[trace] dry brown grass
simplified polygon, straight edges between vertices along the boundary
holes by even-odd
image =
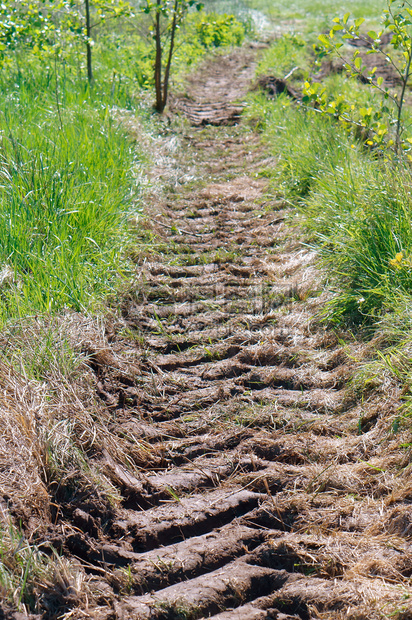
[[[49,608],[51,618],[56,610],[73,609],[80,605],[85,609],[88,595],[92,604],[84,570],[76,561],[60,558],[47,542],[48,530],[73,499],[94,502],[108,519],[111,508],[119,503],[119,489],[110,481],[117,476],[107,468],[104,457],[106,451],[118,462],[129,468],[133,466],[133,459],[142,453],[141,447],[111,431],[112,415],[96,395],[96,378],[91,366],[95,363],[117,367],[115,353],[109,352],[103,321],[71,313],[58,318],[27,320],[15,324],[0,336],[4,354],[0,367],[0,586],[5,600],[24,611],[24,601],[30,599],[32,608],[41,603],[42,610]],[[36,545],[41,540],[45,541],[40,549]]]

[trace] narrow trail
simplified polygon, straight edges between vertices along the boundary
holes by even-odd
[[[346,347],[314,318],[329,294],[321,290],[315,254],[302,246],[285,222],[286,205],[267,194],[267,182],[256,173],[271,163],[259,145],[259,137],[246,127],[230,124],[254,76],[256,50],[245,50],[212,60],[205,68],[202,82],[189,82],[189,94],[180,105],[193,123],[182,135],[175,161],[184,181],[166,195],[147,198],[144,235],[154,235],[161,252],[138,259],[136,284],[123,301],[122,313],[133,340],[111,334],[113,351],[135,364],[136,374],[121,374],[108,359],[96,361],[98,394],[116,414],[112,432],[139,445],[141,474],[133,475],[106,452],[105,473],[121,492],[122,506],[100,531],[98,521],[78,508],[73,515],[75,528],[65,540],[65,548],[90,568],[98,603],[92,617],[123,619],[237,619],[382,618],[383,609],[394,610],[410,587],[412,552],[403,535],[412,525],[402,493],[403,475],[380,469],[379,462],[396,448],[382,438],[382,418],[392,412],[392,400],[379,394],[361,398],[346,389],[355,364],[356,343]],[[220,127],[201,127],[218,113]],[[204,181],[193,182],[195,168]]]

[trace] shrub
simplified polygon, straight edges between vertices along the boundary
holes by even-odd
[[[221,15],[212,13],[210,14],[203,14],[201,20],[196,26],[197,34],[202,45],[207,49],[222,47],[233,45],[239,45],[243,42],[245,35],[245,26],[232,15]]]

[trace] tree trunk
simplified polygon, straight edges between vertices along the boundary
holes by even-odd
[[[90,0],[85,0],[86,31],[87,40],[86,44],[87,64],[87,75],[89,84],[91,85],[93,81],[92,58],[92,47],[90,42],[91,36],[90,8]]]
[[[163,90],[163,97],[164,107],[166,106],[168,94],[170,71],[174,47],[177,22],[178,0],[175,0],[173,18],[171,32],[170,46],[169,51],[165,74]]]
[[[155,81],[156,101],[155,108],[157,112],[162,113],[166,104],[163,102],[162,83],[162,54],[161,35],[160,10],[161,0],[157,0],[157,4],[155,22],[156,55],[155,58]]]

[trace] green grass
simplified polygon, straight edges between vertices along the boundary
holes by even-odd
[[[124,222],[131,205],[133,186],[131,169],[135,155],[123,131],[116,127],[107,110],[95,110],[86,99],[76,101],[69,111],[62,110],[62,127],[55,109],[39,97],[31,86],[21,83],[18,102],[11,100],[0,102],[0,129],[3,145],[0,174],[0,261],[2,274],[11,272],[13,276],[4,278],[0,290],[0,318],[36,312],[55,311],[68,306],[78,310],[88,308],[93,298],[101,297],[114,285],[120,266],[121,252],[124,241]]]
[[[268,101],[263,94],[259,93],[253,96],[252,104],[247,113],[250,119],[262,133],[263,139],[273,154],[279,158],[277,169],[272,171],[272,184],[274,188],[281,188],[283,192],[289,199],[294,198],[301,199],[307,195],[316,182],[317,177],[323,165],[333,168],[339,164],[342,158],[342,152],[348,145],[344,131],[339,129],[332,120],[299,108],[287,96],[282,95],[275,101]]]
[[[95,85],[90,90],[85,81],[84,50],[64,50],[63,59],[56,59],[47,53],[32,52],[22,47],[0,69],[0,134],[1,138],[0,171],[0,324],[12,317],[23,317],[29,314],[58,312],[65,308],[83,311],[92,308],[110,293],[115,293],[123,276],[128,271],[127,250],[132,236],[127,224],[128,216],[139,211],[139,190],[135,167],[142,164],[143,155],[127,135],[111,109],[125,109],[139,116],[141,125],[151,132],[158,132],[158,123],[152,123],[150,101],[141,88],[151,90],[153,50],[150,40],[116,24],[114,28],[103,30],[99,42],[93,49]],[[173,73],[175,81],[213,48],[241,44],[245,34],[244,25],[233,17],[202,13],[190,15],[178,41]]]
[[[376,321],[383,312],[396,309],[399,300],[406,294],[412,294],[411,258],[412,248],[412,203],[410,195],[412,176],[408,167],[389,167],[378,162],[354,161],[350,154],[341,168],[323,176],[319,181],[307,202],[307,210],[303,212],[303,220],[313,232],[325,262],[338,284],[338,294],[328,306],[328,316],[334,321],[339,322],[345,318],[358,323]]]
[[[301,107],[284,95],[269,101],[263,93],[251,95],[248,117],[262,133],[262,138],[279,163],[276,170],[264,172],[272,177],[271,184],[298,206],[297,220],[307,231],[309,243],[315,245],[326,268],[330,284],[337,292],[325,310],[325,315],[335,323],[373,324],[380,320],[382,313],[395,312],[400,299],[412,294],[412,203],[410,195],[412,176],[409,165],[402,161],[391,163],[363,146],[362,140],[355,130],[329,117]],[[301,75],[296,76],[295,86],[300,89],[306,73],[310,71],[310,52],[301,37],[287,35],[276,41],[263,57],[259,69],[261,73],[284,74],[296,64],[302,68]],[[378,96],[368,88],[341,75],[331,75],[323,81],[331,95],[342,94],[357,107],[378,105]]]
[[[370,0],[364,0],[360,2],[356,0],[347,0],[339,6],[332,0],[297,0],[287,3],[287,7],[281,0],[247,0],[246,5],[253,9],[261,11],[269,17],[273,23],[285,22],[289,22],[289,29],[293,31],[309,33],[313,32],[315,27],[321,28],[330,26],[331,19],[337,16],[343,16],[344,13],[349,12],[355,17],[364,17],[371,23],[378,23],[381,11],[386,5],[385,0],[377,0],[375,3]]]
[[[132,84],[127,82],[112,84],[107,77],[113,67],[104,66],[104,58],[96,54],[96,87],[90,92],[76,65],[67,58],[62,64],[45,55],[40,66],[37,55],[23,49],[16,52],[16,65],[6,64],[0,71],[0,131],[1,139],[0,168],[0,324],[12,317],[22,317],[32,314],[57,312],[69,307],[79,311],[89,309],[117,287],[124,263],[122,256],[127,239],[125,223],[130,212],[138,209],[138,190],[133,168],[141,156],[111,111],[112,106],[131,109],[133,103]]]
[[[11,594],[5,598],[9,603],[13,603],[18,607],[22,602],[31,606],[35,597],[33,593],[34,587],[39,578],[45,580],[50,575],[50,561],[48,557],[37,549],[29,545],[22,534],[20,534],[12,524],[6,525],[0,525],[0,591]]]

